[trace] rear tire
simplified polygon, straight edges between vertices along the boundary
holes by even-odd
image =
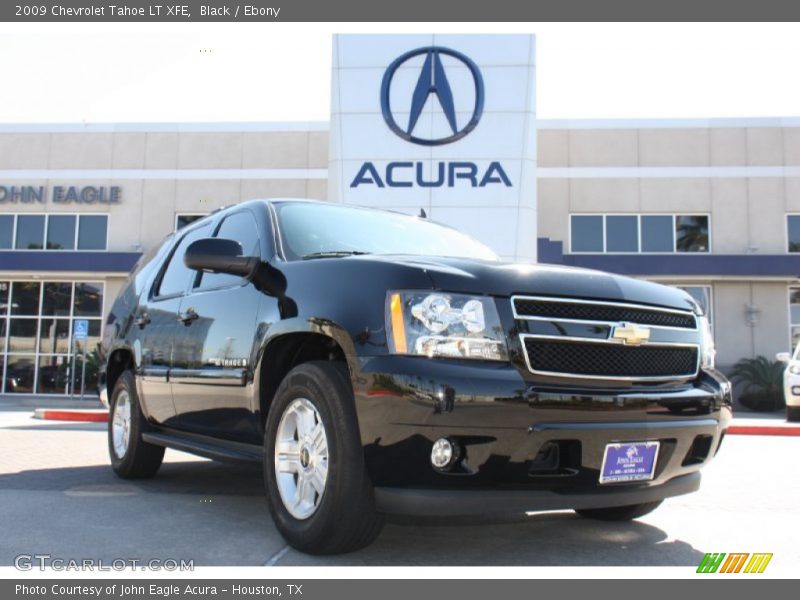
[[[655,510],[661,505],[662,501],[657,501],[632,505],[613,507],[590,509],[576,509],[575,512],[583,517],[596,520],[609,521],[627,521],[639,518]]]
[[[786,418],[787,422],[796,422],[800,421],[800,407],[796,406],[786,406]]]
[[[146,478],[154,476],[162,464],[165,448],[144,442],[141,436],[149,427],[145,417],[141,410],[136,388],[134,374],[130,371],[126,371],[118,378],[111,396],[108,426],[108,448],[113,470],[120,477],[125,479]]]
[[[366,469],[349,377],[344,365],[322,361],[315,361],[296,366],[280,384],[268,414],[265,431],[264,477],[269,508],[278,530],[291,546],[303,552],[320,555],[351,552],[369,545],[382,530],[383,519],[376,509],[372,485]]]

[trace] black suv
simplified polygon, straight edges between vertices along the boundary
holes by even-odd
[[[502,262],[488,248],[457,231],[422,218],[322,202],[259,199],[218,211],[179,231],[141,260],[110,310],[104,333],[101,388],[110,390],[109,449],[113,470],[124,479],[155,475],[167,446],[213,458],[261,461],[270,510],[280,532],[295,548],[312,553],[337,553],[364,547],[378,535],[385,513],[440,517],[521,514],[534,510],[573,509],[585,517],[614,520],[634,519],[653,510],[665,498],[698,490],[700,468],[716,454],[731,416],[730,384],[714,368],[714,349],[706,317],[691,297],[679,289],[594,271]]]

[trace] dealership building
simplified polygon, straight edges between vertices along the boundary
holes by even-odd
[[[711,314],[720,368],[728,368],[740,358],[785,352],[800,335],[800,118],[669,120],[542,120],[535,115],[535,38],[529,36],[441,36],[344,36],[334,37],[330,122],[0,125],[0,393],[68,394],[71,354],[96,347],[111,303],[137,259],[181,226],[220,207],[254,198],[298,197],[379,207],[417,214],[458,227],[487,243],[504,259],[602,269],[686,288]],[[88,339],[72,341],[77,321],[88,320]]]

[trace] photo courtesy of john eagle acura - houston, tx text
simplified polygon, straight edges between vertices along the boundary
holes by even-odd
[[[113,469],[123,479],[155,476],[167,446],[213,458],[262,462],[268,504],[279,531],[293,547],[314,554],[342,553],[366,546],[379,534],[386,513],[440,518],[523,514],[535,510],[572,509],[591,519],[630,520],[654,511],[664,499],[699,489],[701,468],[716,455],[731,416],[731,386],[714,367],[714,347],[707,318],[694,298],[678,288],[590,270],[502,261],[489,247],[456,230],[419,216],[325,202],[275,199],[249,201],[216,211],[187,225],[142,258],[116,299],[106,320],[102,346],[101,395],[110,406],[108,445]]]

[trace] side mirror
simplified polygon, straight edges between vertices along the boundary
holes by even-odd
[[[189,245],[183,257],[184,263],[188,268],[206,272],[231,274],[249,278],[254,274],[261,261],[259,257],[242,255],[242,247],[237,241],[220,238],[204,238],[195,241]]]
[[[790,362],[791,358],[791,354],[787,352],[781,352],[776,354],[776,360],[779,362],[786,363]]]

